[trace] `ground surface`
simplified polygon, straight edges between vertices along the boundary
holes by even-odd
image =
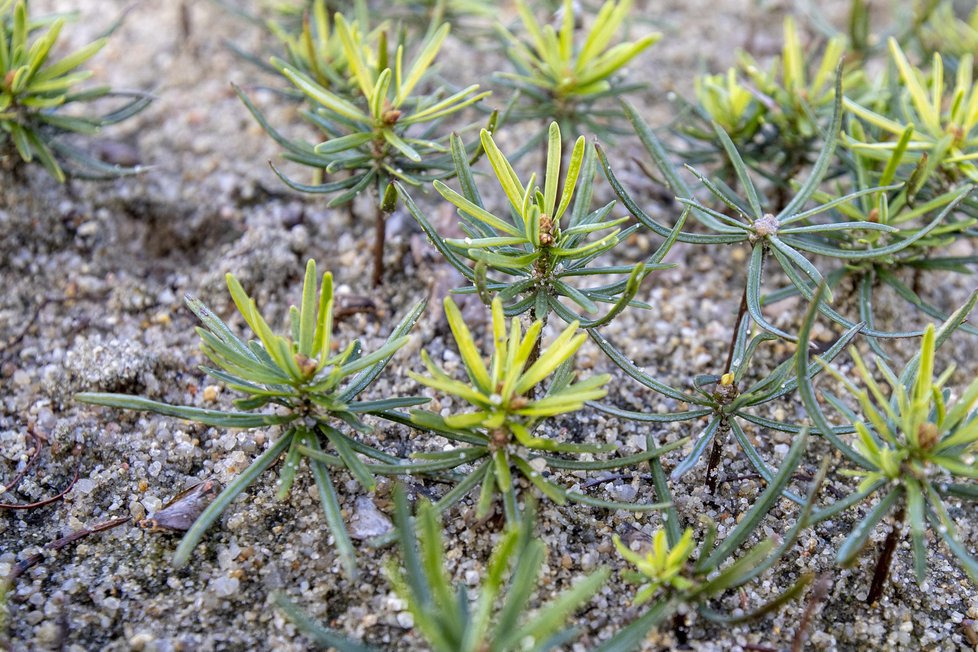
[[[13,477],[31,454],[33,430],[50,443],[9,500],[31,502],[59,492],[78,468],[80,479],[64,500],[32,511],[0,511],[0,575],[53,538],[124,515],[137,520],[182,489],[208,477],[226,483],[277,435],[274,430],[234,432],[202,427],[167,418],[79,406],[71,397],[80,390],[129,392],[176,403],[226,407],[231,399],[196,369],[202,361],[183,294],[195,293],[227,319],[231,314],[222,275],[234,271],[269,315],[281,315],[298,297],[303,262],[312,256],[337,276],[341,300],[371,299],[377,313],[353,315],[338,326],[341,341],[361,334],[369,351],[407,307],[432,292],[436,303],[455,280],[404,215],[391,220],[387,283],[377,292],[368,287],[370,228],[346,212],[284,191],[265,163],[277,152],[229,88],[229,79],[249,87],[272,81],[226,51],[222,38],[253,49],[260,32],[211,3],[191,3],[186,22],[177,3],[138,3],[93,66],[98,81],[153,91],[159,98],[144,115],[106,136],[105,147],[154,167],[141,177],[61,188],[38,173],[4,190],[10,201],[0,218],[0,480]],[[306,649],[309,643],[267,602],[270,592],[283,590],[317,619],[386,650],[423,649],[405,627],[410,619],[380,570],[387,551],[359,549],[361,578],[351,583],[340,576],[311,479],[302,475],[289,501],[276,502],[272,476],[261,479],[211,531],[184,570],[168,565],[177,537],[152,534],[128,524],[64,549],[19,577],[8,596],[11,649],[124,650]],[[895,582],[877,607],[864,606],[870,555],[851,570],[833,569],[834,550],[849,530],[853,513],[806,533],[785,561],[747,592],[718,605],[730,609],[755,606],[807,570],[830,573],[832,588],[813,624],[813,649],[967,649],[962,620],[978,618],[978,597],[945,548],[932,542],[930,581],[922,588],[909,581],[909,547],[900,547],[893,570]],[[627,311],[605,334],[651,373],[679,387],[720,367],[742,287],[743,249],[694,250],[678,247],[669,255],[679,268],[658,274],[643,287],[652,311]],[[639,14],[666,36],[636,68],[656,91],[638,99],[656,126],[669,114],[668,91],[689,92],[693,70],[725,68],[736,47],[748,46],[762,56],[779,48],[780,3],[677,1],[649,3]],[[544,504],[538,529],[550,549],[539,596],[544,600],[602,562],[620,568],[610,540],[613,533],[645,538],[661,525],[658,517]],[[728,529],[763,487],[729,445],[718,498],[703,489],[700,467],[673,489],[682,514],[692,522],[704,513]],[[789,647],[802,607],[793,604],[777,615],[747,626],[721,629],[693,621],[689,645],[699,650]],[[431,307],[370,397],[420,392],[405,372],[418,366],[421,343],[450,369],[458,363],[439,312]],[[452,571],[460,581],[476,579],[498,534],[492,523],[476,524],[468,501],[445,520]],[[615,576],[576,621],[583,634],[573,650],[588,650],[637,614],[629,605],[633,589]],[[588,412],[555,423],[555,434],[618,443],[623,454],[637,451],[644,441],[644,428]],[[379,422],[372,442],[398,455],[441,446],[445,442]],[[80,1],[83,20],[68,31],[75,45],[101,30],[127,2]],[[677,406],[618,378],[609,399],[621,406],[673,411]],[[654,501],[649,479],[638,475],[589,489],[596,497]],[[959,335],[942,359],[957,358],[959,386],[976,368],[976,342]],[[626,139],[617,145],[623,175],[649,203],[654,193],[628,159],[642,151]],[[365,518],[362,491],[339,474],[346,515]],[[949,309],[964,299],[965,281],[929,289],[930,298]],[[761,536],[789,528],[795,509],[787,501],[767,516]],[[252,91],[279,125],[295,117],[290,107],[270,94]],[[786,452],[789,440],[754,431],[761,451],[774,463]],[[973,509],[954,507],[961,535],[972,549],[978,541]],[[636,261],[658,242],[640,235],[626,246],[622,257]],[[797,305],[771,310],[779,324],[797,327]],[[429,198],[422,202],[443,226],[453,223],[452,213]],[[802,469],[811,474],[828,447],[815,441]],[[610,364],[588,347],[580,366],[604,371]],[[762,365],[785,358],[792,348],[778,345],[763,353]],[[445,488],[414,481],[412,493],[437,497]],[[903,323],[902,309],[883,298],[878,310]],[[658,433],[664,442],[692,434],[685,425]],[[668,632],[648,640],[647,650],[676,643]],[[389,509],[389,486],[372,499],[381,512]],[[834,475],[824,501],[849,481]],[[798,406],[785,401],[778,416],[796,414]],[[483,313],[477,304],[468,306],[474,325]]]

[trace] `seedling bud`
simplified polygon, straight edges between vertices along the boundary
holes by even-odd
[[[301,353],[297,353],[294,357],[296,363],[303,376],[308,379],[314,374],[318,366],[318,360],[310,358]]]
[[[918,443],[921,449],[928,451],[932,449],[938,443],[940,434],[937,426],[931,422],[926,422],[919,426],[917,434]]]

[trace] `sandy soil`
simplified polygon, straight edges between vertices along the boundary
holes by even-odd
[[[404,214],[391,219],[387,282],[378,292],[369,287],[370,225],[354,214],[287,192],[265,163],[278,153],[229,88],[229,80],[248,87],[276,124],[296,123],[293,107],[256,87],[275,81],[227,52],[224,38],[252,50],[261,42],[261,32],[212,3],[187,3],[186,21],[178,3],[137,2],[109,45],[92,64],[97,82],[152,91],[158,98],[144,114],[104,135],[99,145],[153,167],[143,175],[105,183],[74,182],[63,188],[34,170],[19,184],[4,187],[0,222],[0,479],[11,479],[27,462],[37,432],[49,443],[9,500],[27,503],[59,492],[78,469],[79,480],[63,500],[32,511],[0,511],[0,576],[53,538],[118,517],[140,518],[185,487],[208,477],[226,483],[276,436],[276,431],[224,431],[160,417],[88,407],[71,400],[76,391],[128,392],[175,403],[228,407],[231,398],[196,368],[203,361],[183,297],[189,291],[231,319],[223,275],[230,270],[253,292],[267,315],[280,315],[298,298],[303,262],[312,256],[336,274],[342,300],[371,299],[377,312],[352,316],[338,326],[340,340],[363,336],[367,350],[381,342],[399,314],[430,292],[438,300],[456,281]],[[284,591],[319,620],[386,650],[423,650],[408,628],[410,617],[380,571],[389,551],[359,548],[360,580],[351,583],[340,576],[311,477],[301,475],[289,501],[274,500],[274,478],[269,474],[230,509],[181,571],[168,564],[178,538],[148,533],[130,523],[70,546],[26,572],[9,590],[9,646],[14,650],[302,650],[310,645],[267,601],[271,591]],[[812,626],[813,649],[968,649],[964,620],[978,619],[978,595],[945,548],[931,540],[929,580],[922,588],[912,582],[909,545],[900,546],[893,569],[894,583],[879,606],[864,606],[871,555],[849,570],[834,569],[831,559],[856,517],[850,512],[803,535],[786,560],[744,592],[717,605],[730,610],[759,604],[808,570],[829,574],[832,587]],[[680,266],[647,280],[642,296],[654,309],[627,311],[605,334],[651,373],[679,387],[721,365],[742,286],[744,250],[676,248],[669,257]],[[638,16],[666,36],[632,72],[650,82],[651,92],[637,99],[657,126],[669,116],[668,92],[690,93],[693,72],[726,68],[736,47],[749,46],[761,56],[778,50],[783,2],[647,1]],[[542,602],[603,562],[622,569],[610,543],[613,532],[647,537],[662,524],[658,516],[544,504],[538,529],[550,549],[537,600]],[[732,444],[722,464],[720,496],[707,495],[700,466],[673,488],[681,514],[691,522],[704,513],[728,530],[763,488]],[[792,605],[776,615],[746,626],[721,629],[694,620],[689,643],[696,650],[783,649],[791,644],[803,605]],[[431,309],[369,396],[380,397],[421,391],[405,372],[420,367],[420,346],[451,369],[459,364],[438,311]],[[499,533],[491,525],[475,523],[470,500],[445,519],[451,572],[462,582],[477,578]],[[629,605],[633,589],[616,575],[574,620],[582,633],[573,650],[589,650],[637,614]],[[645,428],[589,411],[554,423],[554,430],[618,444],[623,455],[643,446]],[[79,6],[83,20],[67,29],[66,46],[81,44],[105,27],[129,3],[118,1],[35,2],[35,11]],[[445,442],[379,422],[371,442],[401,456]],[[610,401],[622,406],[673,410],[677,407],[617,375]],[[599,497],[655,501],[649,478],[637,475],[589,490]],[[959,386],[976,371],[976,340],[958,335],[941,357],[960,364],[954,380]],[[649,204],[657,194],[628,157],[643,155],[635,142],[616,143],[623,176]],[[948,309],[964,300],[970,279],[940,280],[927,294]],[[970,550],[978,543],[974,507],[955,505],[951,511]],[[766,518],[760,537],[787,530],[796,510],[786,500]],[[766,458],[775,462],[787,451],[788,438],[751,431]],[[339,473],[344,511],[352,520],[362,489]],[[658,243],[639,235],[622,251],[622,260],[636,260]],[[429,195],[418,200],[442,224],[452,224],[451,212]],[[778,324],[797,326],[798,306],[786,304],[771,311]],[[904,323],[903,308],[884,295],[878,309],[885,318]],[[602,371],[610,367],[594,348],[585,349],[580,366]],[[815,441],[802,467],[811,474],[829,448]],[[778,344],[762,353],[761,367],[789,356],[792,348]],[[445,487],[415,479],[411,495],[438,496]],[[664,649],[676,643],[670,632],[652,636],[644,649]],[[852,487],[849,479],[834,475],[823,500]],[[661,429],[663,442],[693,434],[686,425]],[[389,508],[389,484],[372,499],[381,512]],[[800,406],[786,400],[777,416],[797,414]],[[480,56],[499,61],[491,47]],[[482,313],[470,305],[474,324]],[[568,473],[567,485],[583,480]]]

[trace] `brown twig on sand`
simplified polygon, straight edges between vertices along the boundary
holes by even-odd
[[[831,579],[827,574],[821,576],[815,583],[812,589],[811,596],[805,608],[792,641],[791,652],[801,652],[804,648],[804,644],[807,638],[809,628],[816,608],[825,598],[832,583]]]
[[[24,504],[12,503],[0,503],[0,509],[19,510],[26,510],[35,509],[49,504],[61,499],[73,488],[79,477],[81,463],[79,459],[75,466],[73,477],[67,487],[56,495],[33,503]],[[82,448],[80,444],[75,447],[72,453],[73,457],[80,458]]]
[[[126,516],[99,523],[91,528],[85,528],[74,531],[64,537],[52,541],[44,546],[44,550],[56,551],[93,534],[117,527],[129,521],[132,517]],[[28,557],[15,564],[7,579],[12,582],[25,572],[42,561],[46,554],[42,551]]]
[[[32,311],[30,316],[20,330],[8,339],[3,348],[3,354],[5,358],[8,355],[13,355],[14,348],[21,342],[30,330],[37,320],[42,310],[49,304],[63,301],[63,298],[57,297],[43,297],[38,303]]]
[[[13,491],[36,462],[43,448],[44,438],[37,433],[30,425],[28,431],[34,441],[34,451],[26,464],[14,477],[9,483],[2,485],[2,489],[0,489],[0,495]]]
[[[342,295],[337,297],[337,304],[334,308],[334,320],[341,321],[358,314],[363,314],[376,315],[379,310],[377,304],[371,297],[358,295]]]

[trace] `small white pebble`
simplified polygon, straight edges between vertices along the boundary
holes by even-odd
[[[82,495],[89,495],[95,488],[95,484],[90,478],[80,478],[75,484],[73,490],[76,493]]]
[[[131,637],[128,642],[131,650],[135,652],[140,652],[148,647],[154,640],[152,634],[145,632],[140,632]]]
[[[218,577],[211,582],[211,587],[215,594],[221,597],[228,597],[235,594],[238,591],[240,583],[238,579],[231,577]]]
[[[397,614],[396,618],[398,625],[405,629],[409,629],[413,627],[414,622],[413,619],[413,615],[409,612],[405,611]]]
[[[148,494],[142,498],[141,502],[147,512],[151,514],[159,511],[163,504],[161,499],[154,495]]]

